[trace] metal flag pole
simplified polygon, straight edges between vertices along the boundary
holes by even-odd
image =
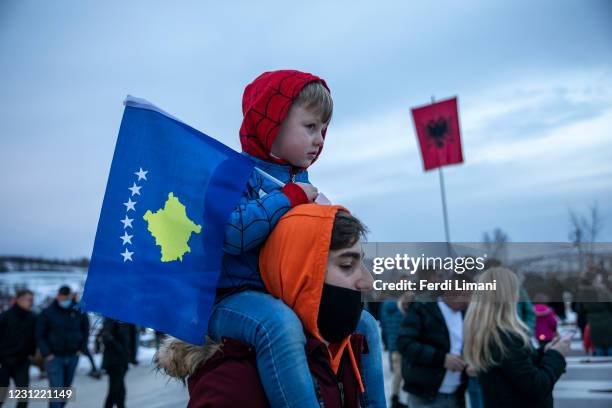
[[[446,242],[450,244],[450,238],[448,222],[447,209],[446,205],[445,188],[442,167],[438,167],[441,194],[443,213],[444,220],[445,236]]]
[[[445,234],[445,238],[447,245],[447,250],[450,255],[450,235],[449,231],[447,210],[446,201],[445,187],[442,166],[438,167],[439,179],[441,195],[443,214]],[[435,99],[433,95],[431,98],[431,104],[435,103]]]

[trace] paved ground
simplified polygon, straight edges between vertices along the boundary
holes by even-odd
[[[568,362],[567,371],[561,378],[554,389],[555,407],[560,408],[586,407],[591,408],[608,408],[612,407],[612,358],[601,357],[597,358],[575,357],[568,357]]]

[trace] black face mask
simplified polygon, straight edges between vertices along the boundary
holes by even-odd
[[[351,334],[356,330],[360,318],[363,305],[361,301],[361,291],[350,289],[324,283],[319,309],[317,324],[321,336],[327,341],[331,343],[339,342]]]

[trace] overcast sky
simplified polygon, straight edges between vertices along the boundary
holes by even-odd
[[[437,171],[424,173],[409,108],[454,95],[458,95],[465,164],[444,168],[452,241],[479,241],[484,232],[500,226],[514,242],[568,240],[568,209],[584,213],[597,202],[605,221],[600,241],[612,241],[612,5],[610,1],[492,1],[364,2],[250,2],[120,1],[46,1],[0,0],[0,253],[65,257],[90,256],[126,93],[147,99],[199,129],[238,150],[242,88],[264,70],[291,68],[312,72],[327,80],[336,105],[323,154],[310,171],[311,181],[337,203],[346,205],[371,228],[370,241],[440,241],[444,236]]]

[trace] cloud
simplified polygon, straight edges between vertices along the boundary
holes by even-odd
[[[612,171],[609,158],[612,151],[610,128],[612,121],[612,87],[603,84],[612,83],[610,73],[587,72],[580,75],[560,74],[555,78],[526,81],[519,79],[486,91],[459,96],[465,164],[444,168],[447,178],[447,190],[452,197],[452,213],[461,217],[471,207],[488,206],[502,213],[512,212],[511,207],[521,202],[531,204],[530,212],[534,217],[546,210],[564,217],[568,203],[576,203],[576,197],[595,200],[612,188]],[[311,171],[311,180],[336,201],[359,207],[362,216],[376,218],[377,237],[395,236],[393,217],[375,217],[374,212],[389,211],[389,201],[406,203],[410,213],[430,214],[431,199],[436,207],[439,197],[437,176],[431,172],[423,174],[420,155],[408,107],[399,107],[387,114],[358,118],[354,123],[330,128],[323,156]],[[533,123],[534,129],[517,137],[516,112],[527,114],[525,121]],[[412,231],[419,231],[426,237],[426,221],[412,223]],[[572,116],[566,109],[572,108],[589,114]],[[529,240],[530,233],[522,228],[523,240]],[[491,129],[500,127],[504,130],[491,135]],[[489,218],[490,225],[499,221]],[[565,235],[555,238],[565,240]]]

